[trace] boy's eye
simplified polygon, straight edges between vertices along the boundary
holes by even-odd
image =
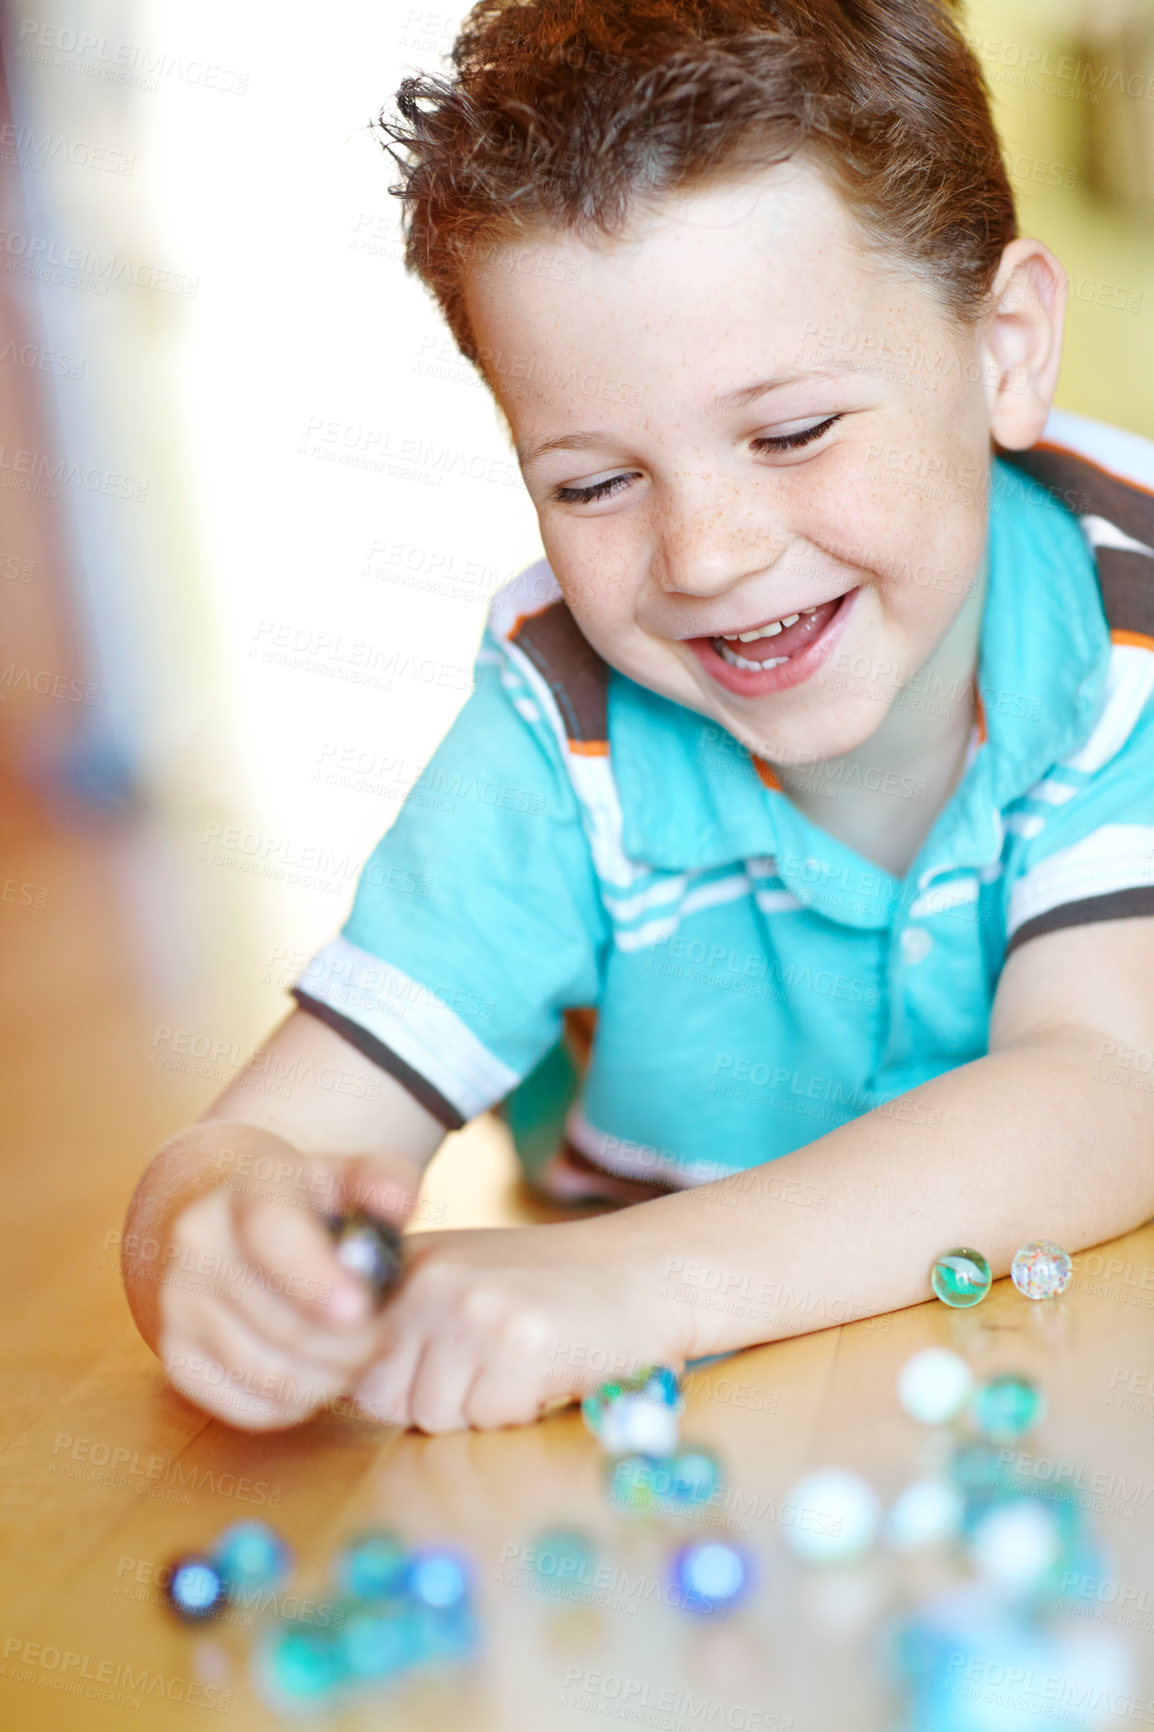
[[[629,485],[636,472],[615,475],[586,487],[559,486],[553,490],[552,497],[558,503],[587,503],[611,497]],[[841,418],[841,414],[834,414],[812,427],[785,435],[756,437],[750,443],[755,450],[781,453],[798,449],[818,439]]]
[[[835,414],[809,428],[792,434],[773,436],[759,436],[751,442],[755,449],[776,452],[787,451],[797,449],[819,438],[833,425],[843,417],[839,414]]]
[[[628,484],[632,477],[630,474],[621,474],[586,487],[558,486],[553,492],[552,499],[562,503],[585,503],[610,497]]]

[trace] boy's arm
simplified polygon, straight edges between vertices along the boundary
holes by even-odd
[[[255,1402],[251,1414],[240,1406],[243,1391],[233,1388],[228,1405],[178,1373],[191,1362],[193,1348],[235,1347],[229,1362],[243,1359],[247,1346],[275,1343],[286,1359],[298,1340],[318,1369],[317,1390],[327,1396],[347,1369],[369,1357],[376,1337],[360,1283],[340,1267],[319,1215],[355,1204],[400,1222],[411,1213],[422,1170],[443,1139],[446,1129],[403,1088],[320,1020],[298,1009],[287,1018],[199,1122],[168,1141],[147,1168],[131,1201],[122,1240],[122,1266],[129,1303],[141,1333],[189,1395],[242,1423],[274,1423],[275,1404]]]
[[[577,1393],[599,1379],[596,1366],[681,1362],[904,1307],[928,1299],[930,1266],[941,1252],[962,1244],[977,1248],[1000,1276],[1023,1241],[1050,1236],[1071,1252],[1133,1228],[1154,1213],[1154,1092],[1110,1084],[1142,1073],[1109,1069],[1110,1055],[1154,1053],[1154,918],[1085,925],[1028,940],[1007,961],[995,1002],[989,1055],[934,1079],[785,1157],[714,1183],[583,1221],[505,1231],[439,1233],[414,1238],[406,1284],[383,1317],[381,1352],[354,1392],[366,1409],[434,1431],[522,1422],[559,1394]]]
[[[770,1165],[640,1207],[658,1253],[650,1274],[672,1303],[684,1302],[686,1351],[690,1356],[731,1349],[913,1304],[929,1297],[928,1270],[941,1251],[964,1245],[979,1249],[997,1277],[1006,1273],[1015,1252],[1029,1238],[1050,1237],[1071,1252],[1131,1230],[1154,1214],[1154,1098],[1136,1064],[1154,1051],[1154,918],[1133,918],[1085,925],[1036,937],[1010,955],[996,993],[987,1056],[947,1073]]]

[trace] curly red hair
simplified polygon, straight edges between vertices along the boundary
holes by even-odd
[[[1015,208],[980,68],[953,18],[954,0],[478,0],[452,48],[453,77],[407,76],[395,96],[399,120],[382,113],[378,126],[403,178],[389,190],[402,200],[406,266],[430,287],[465,357],[478,361],[462,292],[463,276],[480,253],[541,230],[618,237],[633,214],[665,196],[807,154],[836,185],[869,247],[935,290],[946,311],[963,324],[979,317],[1005,245],[1017,235]]]

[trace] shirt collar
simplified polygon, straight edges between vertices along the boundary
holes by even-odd
[[[1098,592],[1093,554],[1074,516],[1008,461],[996,456],[991,463],[988,540],[989,574],[979,657],[984,739],[972,752],[962,782],[933,827],[908,877],[922,884],[942,870],[992,862],[1001,850],[1001,811],[1086,738],[1100,703],[1107,671],[1109,638]],[[705,870],[760,856],[776,856],[784,879],[801,899],[809,901],[815,860],[831,873],[880,876],[880,891],[847,905],[840,917],[853,924],[883,924],[899,884],[813,823],[780,792],[765,785],[745,748],[716,723],[611,671],[608,702],[610,753],[623,807],[623,845],[629,857],[664,870]],[[808,863],[794,883],[787,866],[793,860]]]

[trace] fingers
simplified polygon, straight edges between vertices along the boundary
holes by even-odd
[[[285,1428],[302,1422],[324,1405],[345,1392],[345,1374],[333,1369],[316,1366],[276,1351],[249,1330],[226,1304],[205,1298],[189,1333],[164,1328],[160,1341],[161,1356],[172,1383],[195,1404],[233,1425],[252,1431]]]
[[[410,1423],[426,1433],[437,1434],[468,1429],[470,1423],[466,1410],[469,1393],[478,1374],[477,1354],[466,1339],[447,1340],[434,1338],[426,1342],[415,1365],[409,1398]]]
[[[257,1199],[241,1202],[234,1215],[237,1250],[251,1269],[258,1271],[268,1296],[281,1296],[303,1319],[335,1329],[365,1324],[373,1311],[372,1300],[366,1283],[339,1263],[332,1239],[320,1217],[311,1211]]]
[[[545,1318],[529,1308],[506,1315],[501,1327],[498,1352],[485,1358],[464,1405],[470,1425],[484,1429],[500,1426],[532,1423],[550,1401],[560,1402],[549,1382],[547,1352],[549,1333]]]
[[[355,1404],[368,1417],[380,1423],[406,1428],[413,1424],[410,1398],[413,1379],[421,1351],[421,1344],[418,1338],[408,1337],[390,1353],[385,1353],[371,1365],[351,1391]]]
[[[449,1264],[420,1268],[407,1289],[385,1315],[380,1356],[354,1389],[354,1398],[366,1412],[394,1423],[412,1425],[430,1434],[531,1422],[536,1417],[548,1393],[546,1346],[551,1334],[544,1316],[480,1282],[465,1285]]]
[[[255,1431],[284,1429],[296,1423],[278,1404],[246,1391],[234,1392],[227,1388],[228,1369],[192,1342],[182,1344],[162,1331],[159,1344],[161,1358],[171,1385],[198,1407],[240,1429]]]
[[[161,1292],[161,1354],[174,1384],[195,1403],[230,1423],[252,1430],[294,1425],[345,1392],[378,1351],[379,1329],[365,1284],[338,1264],[331,1241],[318,1216],[290,1205],[213,1192],[188,1207],[173,1228],[177,1265],[168,1269]],[[332,1296],[343,1292],[346,1302],[333,1308]]]

